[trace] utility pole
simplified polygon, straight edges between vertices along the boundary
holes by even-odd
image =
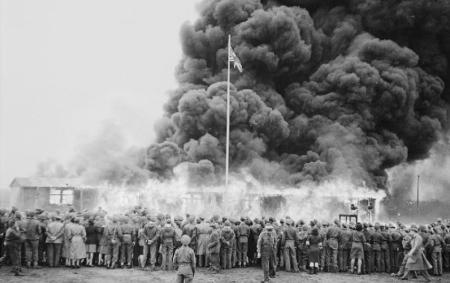
[[[416,193],[417,201],[416,199],[417,211],[417,215],[420,216],[420,207],[419,203],[420,203],[419,197],[420,189],[420,175],[418,175],[417,178],[417,188]]]

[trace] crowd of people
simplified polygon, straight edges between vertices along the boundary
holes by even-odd
[[[110,215],[100,208],[94,212],[78,212],[73,209],[64,213],[58,211],[48,212],[40,209],[22,212],[13,207],[11,210],[0,210],[0,263],[10,265],[15,275],[21,276],[24,268],[58,267],[62,266],[74,268],[99,266],[110,269],[121,268],[139,268],[150,271],[178,269],[178,282],[189,282],[193,277],[198,266],[208,268],[212,272],[220,272],[227,269],[251,266],[262,266],[265,283],[279,271],[316,273],[323,272],[349,272],[357,274],[388,273],[401,279],[422,275],[430,281],[428,270],[436,277],[450,271],[450,221],[440,219],[428,225],[416,225],[368,223],[343,223],[335,219],[332,223],[314,220],[307,222],[287,216],[283,219],[267,218],[252,219],[245,217],[234,219],[216,215],[208,218],[185,215],[185,217],[150,213],[146,208],[136,207],[122,215]]]

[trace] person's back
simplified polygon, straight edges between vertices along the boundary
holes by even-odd
[[[184,234],[181,239],[182,246],[176,250],[173,259],[173,263],[177,268],[177,283],[192,282],[195,274],[196,260],[195,254],[193,249],[188,246],[190,242],[190,237]]]

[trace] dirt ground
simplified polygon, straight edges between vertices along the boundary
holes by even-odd
[[[140,282],[175,282],[176,272],[158,271],[153,272],[134,269],[123,269],[109,270],[102,268],[82,268],[77,270],[65,268],[48,269],[50,268],[24,270],[25,277],[16,277],[10,272],[10,268],[3,266],[0,270],[0,282],[9,282],[13,283],[28,282],[68,283],[85,282],[97,283],[118,282],[125,282],[129,283]],[[294,274],[281,271],[277,275],[277,277],[270,282],[293,282],[313,282],[360,283],[375,282],[379,283],[390,282],[404,282],[385,275],[377,275],[379,274],[357,276],[350,274],[334,274],[324,273],[317,275],[309,275],[305,273]],[[263,278],[261,269],[253,268],[247,268],[245,269],[236,269],[223,271],[218,274],[212,274],[205,269],[198,270],[195,277],[194,282],[213,283],[213,282],[228,283],[253,283],[260,282]],[[431,282],[450,282],[450,274],[446,274],[442,278],[434,277]],[[416,279],[411,282],[423,282],[425,281]]]

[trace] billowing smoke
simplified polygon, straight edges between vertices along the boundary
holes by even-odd
[[[223,182],[225,154],[227,47],[228,34],[232,35],[232,45],[244,68],[244,73],[231,70],[231,120],[230,155],[231,169],[234,174],[246,172],[261,183],[280,184],[288,186],[325,182],[335,179],[349,180],[356,185],[364,184],[373,189],[386,188],[387,180],[386,170],[400,164],[423,159],[429,156],[430,150],[447,126],[447,104],[450,100],[448,59],[450,55],[450,1],[404,0],[265,1],[249,0],[215,0],[203,2],[200,9],[200,18],[193,24],[186,23],[180,32],[184,56],[177,69],[178,88],[172,92],[165,108],[165,115],[157,125],[158,141],[148,148],[145,157],[145,168],[162,179],[172,178],[178,165],[185,166],[193,179],[207,180],[208,184]]]
[[[151,173],[144,169],[144,164],[145,148],[129,147],[126,138],[118,126],[112,122],[105,122],[95,137],[91,140],[80,145],[72,158],[65,165],[52,160],[48,160],[39,164],[37,168],[36,176],[43,177],[74,178],[81,178],[84,183],[90,185],[105,185],[138,186],[146,183],[151,176]]]

